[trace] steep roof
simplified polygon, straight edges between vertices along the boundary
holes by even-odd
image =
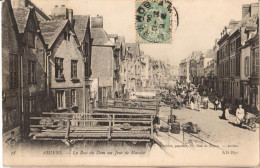
[[[10,15],[11,21],[11,22],[6,23],[9,24],[13,25],[13,28],[15,32],[15,37],[18,43],[18,45],[20,45],[19,40],[19,32],[18,27],[14,14],[13,9],[11,3],[11,1],[10,0],[6,0],[2,2],[2,17],[4,14],[6,13],[4,13],[7,8],[8,12],[7,14]],[[7,20],[6,16],[5,18],[2,18],[2,23],[5,23],[5,20]],[[4,40],[3,38],[2,40]]]
[[[20,33],[24,33],[27,23],[28,19],[31,9],[32,8],[26,7],[17,7],[19,8],[14,8],[13,10],[14,16],[16,20],[19,32]]]
[[[50,21],[40,22],[40,26],[42,35],[46,43],[47,45],[48,43],[49,47],[51,47],[55,41],[56,39],[59,35],[68,22],[68,20],[52,20]]]
[[[86,31],[87,25],[88,25],[90,16],[88,15],[74,15],[75,22],[74,29],[77,35],[79,42],[82,42],[84,39]]]
[[[103,28],[91,28],[91,36],[93,39],[92,45],[95,46],[115,46],[115,44],[110,40],[109,39],[107,36],[107,34]]]
[[[28,5],[29,5],[33,6],[36,12],[42,17],[46,20],[51,20],[51,18],[41,9],[31,1],[29,0],[27,0]]]
[[[254,27],[256,26],[256,22],[258,17],[258,15],[254,14],[256,15],[250,16],[249,14],[247,15],[235,26],[234,27],[231,31],[230,29],[229,36],[230,36],[236,32],[236,31],[240,29],[240,27]]]

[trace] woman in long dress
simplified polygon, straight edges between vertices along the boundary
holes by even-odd
[[[241,103],[236,111],[236,118],[237,116],[236,120],[237,124],[241,126],[242,124],[243,119],[245,114],[244,113],[244,108],[243,110]]]
[[[230,116],[229,110],[230,112],[230,107],[228,106],[226,106],[225,112],[224,116],[226,120],[229,120],[229,114]]]
[[[191,110],[194,110],[194,105],[195,101],[194,96],[191,96],[190,102],[190,106]]]

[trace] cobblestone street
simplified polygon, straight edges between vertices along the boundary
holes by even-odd
[[[255,140],[257,143],[259,132],[259,125],[256,125],[258,129],[254,132],[248,129],[241,128],[234,125],[236,119],[234,115],[230,115],[230,120],[223,120],[219,118],[222,114],[222,111],[220,110],[215,111],[212,104],[210,104],[209,109],[205,109],[201,108],[200,111],[192,110],[188,108],[184,108],[180,110],[177,109],[173,110],[173,115],[177,115],[177,120],[182,124],[189,121],[199,125],[202,131],[198,136],[211,142],[215,144],[226,144],[231,143],[236,145],[245,144],[248,140],[252,141]],[[161,107],[159,115],[162,120],[167,121],[170,114],[170,108],[166,106]],[[248,137],[246,139],[243,137]]]
[[[189,151],[189,155],[193,156],[197,156],[201,152],[203,155],[212,150],[218,153],[224,153],[227,151],[232,151],[234,154],[243,153],[244,156],[248,157],[251,153],[258,152],[259,148],[259,126],[257,123],[257,130],[254,132],[248,129],[239,127],[234,125],[236,119],[234,115],[230,115],[230,120],[224,120],[220,119],[222,112],[221,110],[213,111],[213,104],[209,104],[209,109],[192,110],[188,108],[184,108],[180,110],[176,109],[173,110],[173,115],[177,115],[177,121],[179,121],[181,125],[187,122],[191,122],[198,125],[202,130],[197,134],[191,134],[197,137],[193,137],[186,133],[184,135],[184,141],[187,146],[184,151],[184,147],[180,148],[181,150],[175,147],[181,146],[183,141],[183,131],[179,134],[168,133],[160,132],[156,135],[164,140],[168,147],[166,150],[167,151],[177,157],[181,157],[182,154],[187,155],[185,152]],[[160,126],[165,125],[167,121],[170,114],[170,106],[161,106],[159,116],[161,120]],[[210,143],[217,146],[217,148],[200,148],[204,145],[210,146],[209,142]],[[202,142],[200,139],[201,139],[207,142]],[[194,147],[190,148],[192,144]]]

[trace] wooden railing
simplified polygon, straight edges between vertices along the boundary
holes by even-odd
[[[30,138],[37,140],[59,140],[66,139],[89,140],[95,140],[132,141],[148,141],[153,138],[153,114],[134,114],[98,113],[93,114],[79,113],[63,113],[43,112],[43,116],[39,117],[30,117],[31,122],[30,127]]]
[[[105,99],[102,101],[98,101],[97,103],[97,107],[92,111],[96,111],[96,109],[117,109],[121,109],[128,110],[128,111],[132,109],[133,113],[135,111],[153,111],[156,113],[158,113],[160,105],[160,103],[158,99],[139,99],[135,100],[123,99]],[[119,111],[121,110],[117,110],[115,111]],[[124,112],[123,110],[122,112]]]

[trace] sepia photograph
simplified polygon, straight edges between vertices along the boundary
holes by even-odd
[[[3,166],[111,166],[162,167],[185,166],[256,167],[260,166],[260,136],[259,132],[260,116],[260,103],[259,94],[260,90],[259,27],[259,0],[254,0],[1,0],[1,33],[2,117],[2,148]]]

